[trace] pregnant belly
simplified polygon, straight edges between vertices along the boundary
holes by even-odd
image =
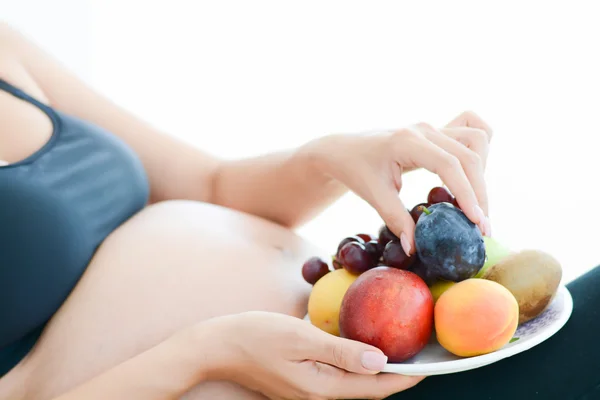
[[[280,312],[301,317],[305,315],[310,286],[301,277],[301,265],[310,255],[325,255],[289,230],[262,219],[212,205],[186,201],[169,201],[148,207],[129,220],[104,241],[72,293],[50,322],[23,370],[30,381],[35,398],[49,398],[114,366],[157,344],[180,329],[211,317],[253,310]]]

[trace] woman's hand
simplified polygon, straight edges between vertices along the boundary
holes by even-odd
[[[470,220],[478,225],[483,234],[490,236],[491,228],[487,217],[488,203],[484,174],[491,132],[490,127],[472,112],[465,112],[441,129],[422,123],[393,131],[353,135],[332,135],[311,142],[301,149],[315,162],[318,170],[343,184],[374,207],[389,228],[400,238],[405,252],[411,255],[414,251],[414,221],[398,196],[402,186],[402,173],[413,169],[424,168],[438,175],[456,198],[461,208]]]
[[[209,380],[229,380],[261,393],[272,399],[345,399],[363,398],[374,399],[383,398],[411,387],[419,382],[423,377],[410,377],[393,374],[378,374],[388,360],[379,349],[366,344],[337,337],[326,333],[303,320],[285,315],[265,312],[249,312],[240,314],[215,318],[201,323],[195,328],[200,348],[204,349],[202,356],[207,367],[205,378]]]

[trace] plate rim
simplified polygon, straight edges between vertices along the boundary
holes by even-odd
[[[459,372],[482,367],[490,364],[526,351],[538,345],[548,339],[561,330],[571,317],[573,308],[573,301],[571,293],[565,285],[561,284],[557,292],[560,291],[563,296],[564,311],[551,327],[551,328],[539,335],[535,336],[528,340],[507,348],[498,350],[494,352],[472,357],[468,357],[455,360],[432,363],[415,364],[393,363],[387,363],[381,372],[408,375],[427,375]]]

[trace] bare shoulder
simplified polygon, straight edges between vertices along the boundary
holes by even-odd
[[[7,23],[0,20],[0,55],[3,56],[11,55],[16,58],[16,54],[17,42],[21,35],[18,30],[13,27]]]
[[[8,162],[14,162],[24,158],[43,145],[50,135],[51,129],[51,124],[47,117],[40,110],[28,103],[16,98],[4,90],[0,90],[0,164]],[[19,56],[15,48],[16,40],[14,36],[19,34],[5,23],[0,22],[0,79],[20,89],[41,102],[47,103],[47,98],[40,87],[21,63]]]
[[[26,36],[15,27],[4,21],[0,20],[0,51],[4,52],[8,50],[13,52],[16,54],[19,48],[19,46],[23,44],[22,41],[26,40]]]
[[[22,63],[19,56],[19,46],[23,46],[26,41],[22,35],[14,28],[5,22],[0,21],[0,78],[14,86],[19,88],[38,100],[48,104],[48,98],[34,79],[28,72]]]
[[[18,58],[16,53],[14,50],[15,45],[14,44],[15,40],[13,30],[7,23],[0,21],[0,78],[4,78],[6,66],[7,63],[15,63],[17,58]]]
[[[12,30],[8,23],[4,22],[5,21],[0,21],[0,41],[3,41],[6,37],[11,31]]]

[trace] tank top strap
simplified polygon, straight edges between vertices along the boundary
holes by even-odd
[[[12,85],[1,78],[0,79],[0,91],[4,91],[35,106],[43,111],[47,114],[54,114],[49,106],[39,101],[25,92],[21,89]]]
[[[50,139],[39,149],[29,156],[22,160],[9,164],[0,160],[0,171],[5,171],[25,164],[29,164],[40,156],[47,152],[60,136],[62,123],[58,113],[51,107],[39,101],[20,89],[0,78],[0,90],[9,93],[15,97],[33,105],[39,109],[50,118],[52,125],[52,131]]]

